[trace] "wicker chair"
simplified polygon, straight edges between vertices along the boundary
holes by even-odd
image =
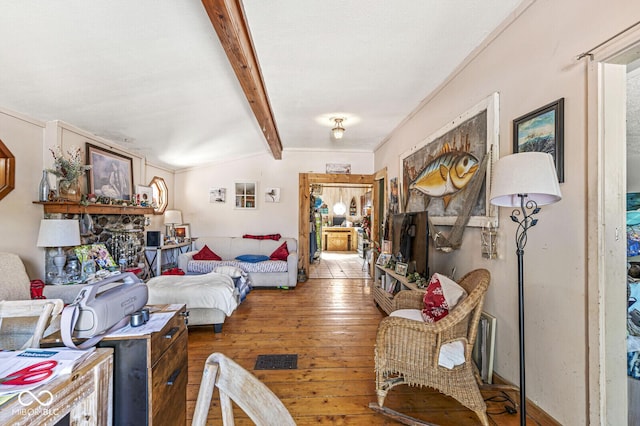
[[[484,269],[477,269],[465,275],[457,282],[467,291],[468,296],[456,305],[447,316],[435,323],[428,323],[397,317],[386,317],[379,323],[375,351],[376,379],[376,389],[379,407],[383,407],[388,390],[403,383],[412,386],[428,386],[454,398],[466,407],[475,412],[483,425],[489,425],[486,410],[486,405],[479,390],[480,378],[472,359],[472,354],[485,295],[490,281],[490,273]],[[451,369],[439,366],[438,361],[441,345],[460,339],[464,344],[464,353],[466,362]],[[422,309],[424,291],[400,291],[394,299],[395,309]]]

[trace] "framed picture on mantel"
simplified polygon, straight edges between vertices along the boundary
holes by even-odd
[[[106,197],[119,200],[132,201],[133,177],[133,162],[131,158],[115,152],[87,143],[86,148],[87,164],[92,167],[88,172],[88,186],[89,192],[101,197]]]

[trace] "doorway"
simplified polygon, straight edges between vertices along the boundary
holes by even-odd
[[[298,244],[299,262],[298,267],[303,268],[306,273],[310,270],[311,258],[310,248],[311,244],[311,222],[316,220],[312,215],[311,202],[311,186],[314,185],[352,186],[356,185],[373,187],[374,181],[374,175],[338,174],[329,174],[301,173],[299,176],[299,199],[300,203],[299,218],[299,227]],[[372,214],[372,230],[377,226],[377,218]],[[372,204],[375,205],[375,189],[372,193]]]
[[[636,28],[608,43],[586,59],[588,68],[587,102],[588,116],[588,147],[587,161],[588,197],[587,210],[588,232],[588,330],[590,351],[588,356],[589,374],[589,416],[592,424],[628,424],[629,406],[627,398],[626,307],[626,222],[625,218],[627,185],[626,150],[626,82],[628,65],[640,59],[640,29]]]

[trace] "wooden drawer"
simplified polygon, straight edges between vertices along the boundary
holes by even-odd
[[[186,389],[188,378],[187,346],[188,334],[183,327],[180,332],[172,338],[172,343],[166,350],[157,364],[153,365],[151,376],[151,399],[149,409],[151,413],[153,425],[185,425],[186,417]]]
[[[163,356],[164,352],[173,344],[181,333],[186,330],[185,317],[180,314],[186,311],[184,306],[178,313],[171,318],[160,332],[154,333],[151,337],[151,366],[155,365],[159,359]]]

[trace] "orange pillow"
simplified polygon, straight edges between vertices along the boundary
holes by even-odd
[[[193,255],[193,259],[196,260],[223,260],[218,255],[209,249],[207,245],[205,245],[199,252]]]
[[[287,243],[283,241],[283,244],[278,247],[270,256],[271,261],[272,260],[278,260],[287,261],[287,258],[289,253],[287,247]]]

